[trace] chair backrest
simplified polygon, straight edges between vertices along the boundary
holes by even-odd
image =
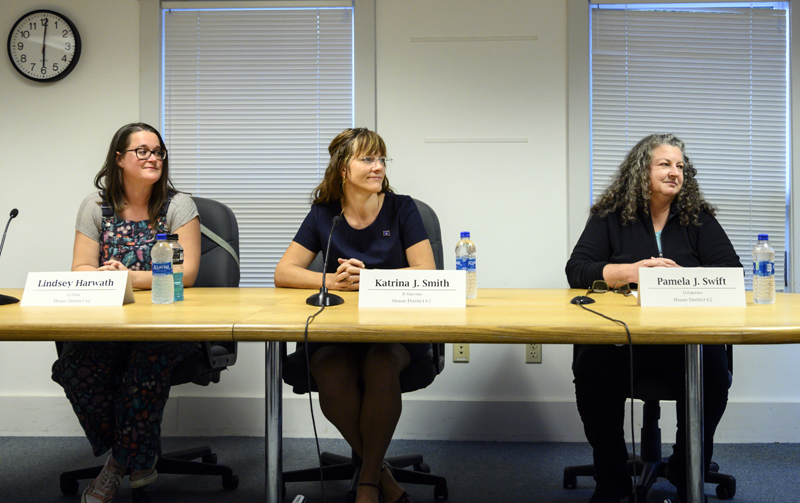
[[[240,279],[240,270],[238,262],[239,248],[239,234],[238,225],[235,215],[229,207],[215,200],[198,197],[193,197],[199,213],[201,224],[218,236],[235,251],[237,258],[204,232],[201,238],[201,261],[194,287],[238,287]]]
[[[239,287],[240,271],[238,259],[239,251],[239,236],[238,225],[235,215],[229,207],[215,200],[199,197],[193,197],[203,228],[201,240],[201,261],[194,287]],[[203,352],[186,359],[173,369],[171,377],[171,384],[176,385],[190,382],[201,385],[207,385],[212,382],[219,382],[221,371],[236,363],[238,344],[232,341],[220,341],[218,342],[203,342]],[[228,249],[216,241],[221,239],[237,256],[232,255]]]
[[[443,369],[445,365],[445,348],[443,343],[434,343],[431,350],[427,355],[415,361],[400,374],[401,391],[405,392],[417,390],[428,386]],[[285,382],[293,387],[294,393],[300,394],[308,392],[308,388],[306,372],[305,353],[298,344],[298,351],[286,356],[286,343],[280,343],[283,363],[283,378]],[[439,220],[433,209],[424,202],[414,199],[421,216],[432,247],[437,270],[444,270],[442,238]],[[322,251],[307,269],[317,272],[321,272],[323,266]],[[312,390],[316,391],[316,384],[312,380]]]
[[[433,250],[434,257],[437,270],[444,270],[443,248],[440,224],[438,217],[432,208],[427,204],[419,200],[414,199],[423,221],[424,226],[428,235],[431,246]]]

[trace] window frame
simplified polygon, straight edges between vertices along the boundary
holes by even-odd
[[[591,160],[590,151],[591,139],[590,106],[590,43],[589,39],[590,15],[590,4],[608,3],[625,4],[679,3],[674,0],[625,1],[613,0],[602,1],[582,0],[568,0],[567,6],[568,24],[568,101],[567,105],[568,125],[567,139],[568,179],[568,231],[567,242],[568,250],[572,250],[580,237],[589,214],[589,196],[591,192]],[[800,267],[795,267],[793,257],[799,254],[797,235],[800,231],[800,206],[796,203],[794,195],[800,193],[800,179],[793,167],[800,159],[800,100],[791,99],[800,93],[800,38],[791,36],[790,40],[789,75],[791,126],[789,180],[788,219],[786,242],[787,257],[786,266],[787,285],[784,292],[797,292],[800,279]],[[800,28],[800,8],[794,9],[795,0],[789,0],[789,29],[791,35],[796,28]],[[739,257],[746,268],[750,261],[750,257]],[[705,0],[705,3],[730,3],[722,0]],[[696,3],[696,0],[686,0],[686,3]]]

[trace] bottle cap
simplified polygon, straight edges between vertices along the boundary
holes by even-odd
[[[470,232],[468,232],[464,231],[466,232],[461,232],[460,235],[461,238],[470,238]]]
[[[758,234],[758,240],[761,241],[768,241],[768,234]]]
[[[156,237],[157,241],[167,240],[167,234],[159,233],[161,234],[157,234]]]

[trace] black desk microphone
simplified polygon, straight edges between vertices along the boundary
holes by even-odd
[[[15,208],[10,211],[10,217],[5,228],[3,236],[0,242],[0,253],[1,255],[4,244],[6,236],[10,223],[19,213],[18,209]],[[20,301],[14,297],[9,296],[5,295],[0,295],[0,305],[16,303]]]
[[[341,218],[337,215],[332,220],[332,228],[329,235],[326,252],[323,258],[322,286],[319,293],[311,296],[307,298],[306,303],[313,306],[333,306],[342,304],[344,301],[340,296],[329,293],[325,283],[325,279],[332,235],[335,228],[340,222]]]

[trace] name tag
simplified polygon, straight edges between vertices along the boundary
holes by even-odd
[[[121,306],[135,301],[128,271],[86,271],[84,272],[32,272],[28,274],[20,306]]]
[[[466,308],[466,271],[440,270],[363,270],[360,273],[359,298],[359,308],[366,307],[394,308],[400,307]]]
[[[639,279],[638,304],[643,307],[742,307],[746,305],[743,268],[662,268],[639,268]]]

